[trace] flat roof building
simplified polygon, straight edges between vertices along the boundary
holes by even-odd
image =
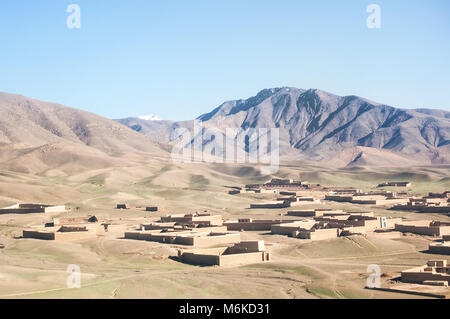
[[[449,255],[450,255],[450,242],[443,242],[439,243],[433,243],[429,245],[429,252],[434,254]]]
[[[450,222],[446,222],[426,220],[421,220],[417,221],[406,221],[400,222],[394,226],[396,231],[412,233],[423,235],[435,236],[439,236],[450,235]]]
[[[240,242],[240,232],[233,233],[225,232],[198,232],[194,231],[178,232],[150,231],[133,231],[131,232],[125,232],[125,239],[129,239],[151,241],[170,244],[181,245],[185,245],[197,247],[211,247],[219,245],[235,243]]]
[[[447,266],[447,260],[429,260],[425,266],[417,267],[403,271],[402,270],[401,277],[402,282],[414,283],[423,284],[428,284],[432,283],[436,284],[440,282],[444,285],[448,286],[450,279],[450,267]]]
[[[66,211],[65,205],[53,206],[55,205],[35,204],[17,204],[12,206],[11,206],[0,209],[0,215],[5,214],[23,214],[44,213],[62,213]]]
[[[239,231],[243,230],[248,231],[254,231],[271,230],[272,225],[283,223],[282,222],[281,220],[255,220],[251,218],[243,218],[245,219],[234,220],[225,222],[224,224],[227,228],[228,230]],[[289,221],[284,221],[284,222],[288,222]]]
[[[402,181],[398,182],[387,182],[381,183],[377,185],[378,188],[383,187],[410,187],[413,185],[410,182],[406,181]]]
[[[209,226],[207,227],[214,226],[222,226],[223,222],[223,217],[220,215],[212,215],[208,213],[197,213],[199,212],[191,214],[175,214],[166,216],[161,218],[161,223],[167,223],[174,222],[178,225],[196,225]]]
[[[265,249],[264,241],[243,241],[236,243],[230,247],[226,247],[196,250],[186,250],[188,251],[179,250],[178,257],[184,262],[197,265],[208,266],[235,266],[249,264],[253,264],[270,261],[270,252]]]

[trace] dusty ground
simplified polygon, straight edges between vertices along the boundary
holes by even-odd
[[[168,213],[183,213],[207,210],[230,219],[240,216],[259,218],[277,218],[284,210],[248,210],[251,202],[272,198],[272,195],[228,195],[226,186],[265,181],[268,176],[261,176],[257,167],[196,164],[175,164],[156,160],[148,164],[100,169],[72,175],[52,170],[33,175],[0,171],[0,204],[4,206],[19,202],[40,202],[69,205],[70,212],[58,215],[80,216],[95,215],[100,219],[110,219],[114,223],[107,234],[100,225],[94,233],[78,235],[69,234],[64,240],[51,242],[18,238],[23,228],[42,224],[58,216],[30,215],[0,215],[0,241],[5,247],[0,250],[0,298],[419,298],[402,294],[365,290],[367,265],[378,264],[383,272],[383,285],[388,287],[390,278],[398,276],[401,270],[424,264],[428,259],[448,258],[424,253],[433,238],[411,235],[403,235],[397,239],[382,238],[374,235],[343,238],[319,242],[311,242],[260,232],[246,232],[242,234],[245,239],[264,239],[272,252],[273,262],[229,268],[199,267],[180,263],[170,257],[176,255],[176,246],[163,244],[122,239],[125,229],[135,229],[141,222],[153,220]],[[450,189],[449,167],[426,167],[402,169],[370,169],[358,168],[335,170],[290,163],[281,168],[279,176],[299,176],[313,183],[338,186],[357,186],[367,190],[386,180],[412,180],[412,191],[418,194]],[[402,216],[408,219],[431,219],[450,220],[448,216],[387,211],[385,208],[324,202],[320,207],[340,208],[356,211],[373,211],[380,216]],[[79,290],[66,288],[67,268],[69,264],[79,265],[82,272],[82,286]],[[113,209],[118,202],[134,206],[156,205],[164,208],[161,213],[146,213],[142,209],[118,210]]]

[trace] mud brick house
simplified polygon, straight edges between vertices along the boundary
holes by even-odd
[[[271,230],[272,225],[283,223],[281,220],[255,220],[251,218],[242,219],[229,221],[224,223],[228,230],[239,231],[243,230],[248,231],[254,231]],[[284,221],[284,223],[288,223],[289,221]]]
[[[206,227],[217,226],[223,226],[223,217],[220,215],[212,215],[208,213],[197,213],[199,212],[191,214],[181,214],[169,215],[161,218],[161,223],[167,223],[174,222],[178,225],[201,225]]]
[[[447,264],[447,260],[432,260],[427,262],[425,266],[418,267],[406,270],[401,272],[401,278],[402,282],[413,283],[425,284],[438,285],[448,286],[450,279],[450,268]]]
[[[44,213],[61,213],[66,211],[66,209],[65,205],[55,206],[51,205],[37,204],[18,204],[11,206],[0,209],[0,215],[5,214],[23,214]]]
[[[190,250],[184,251],[180,250],[178,254],[179,259],[187,263],[206,266],[235,266],[249,264],[253,264],[270,261],[270,252],[265,249],[264,241],[243,241],[237,243],[230,247],[226,247],[197,250]]]
[[[126,232],[124,236],[127,239],[151,241],[169,244],[193,246],[201,248],[210,247],[227,244],[236,243],[240,241],[240,233],[222,232],[198,232],[194,231],[178,232],[150,231],[133,231],[129,232]]]
[[[429,252],[434,254],[449,255],[450,255],[450,242],[443,242],[439,243],[431,243],[429,246]]]
[[[378,188],[383,187],[410,187],[413,185],[410,182],[406,181],[402,181],[398,182],[387,182],[381,183],[377,185]]]
[[[434,236],[439,236],[450,235],[450,222],[446,222],[425,220],[420,220],[418,221],[404,221],[395,225],[395,229],[396,231],[412,233],[423,235]]]

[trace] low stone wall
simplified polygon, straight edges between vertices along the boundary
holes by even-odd
[[[435,207],[425,207],[420,210],[421,212],[426,213],[450,213],[450,206],[437,206]]]
[[[356,199],[349,201],[353,204],[368,205],[380,205],[382,204],[382,200],[370,199]]]
[[[295,191],[280,191],[279,194],[283,196],[297,196],[297,192]]]
[[[340,210],[324,209],[317,209],[314,211],[323,213],[324,216],[329,216],[344,215],[348,215],[348,213],[343,211],[344,210]]]
[[[388,238],[390,239],[401,238],[402,234],[401,232],[395,231],[381,231],[379,232],[374,232],[369,234],[369,236],[378,237]]]
[[[66,211],[66,207],[63,205],[59,206],[53,206],[45,207],[45,213],[62,213]]]
[[[230,221],[224,223],[228,230],[238,231],[243,230],[250,231],[254,231],[271,230],[272,225],[279,224],[282,222],[278,220],[254,220],[256,221],[246,222]]]
[[[315,204],[321,204],[321,203],[320,199],[315,199],[311,201],[307,200],[301,200],[299,197],[298,200],[294,202],[289,202],[291,208],[292,207],[301,206]]]
[[[3,214],[22,214],[45,213],[59,213],[67,211],[65,205],[55,206],[39,204],[17,204],[1,209],[0,210],[0,215]]]
[[[44,208],[38,209],[30,209],[22,208],[24,209],[19,208],[17,209],[0,209],[0,215],[5,214],[30,214],[41,213],[45,213],[45,212]]]
[[[367,227],[361,226],[357,227],[351,226],[350,227],[346,227],[342,228],[341,234],[339,235],[343,236],[354,235],[359,235],[359,234],[363,235],[367,233],[366,228]]]
[[[223,217],[220,215],[198,214],[200,215],[182,214],[177,214],[175,215],[170,215],[161,217],[161,222],[165,223],[170,222],[174,222],[182,225],[184,224],[189,225],[191,224],[209,226],[222,226],[223,222]]]
[[[23,238],[28,238],[44,240],[55,240],[55,233],[53,232],[38,231],[24,230],[23,233]]]
[[[348,212],[349,215],[354,216],[373,217],[375,217],[375,216],[374,212]]]
[[[414,226],[408,225],[396,224],[395,229],[396,230],[402,232],[406,232],[418,234],[423,235],[435,236],[439,236],[440,232],[439,227],[425,226]]]
[[[430,244],[429,247],[429,252],[431,253],[445,255],[450,255],[450,245],[448,244],[437,243],[435,244]]]
[[[250,205],[250,208],[253,209],[270,209],[285,208],[290,207],[290,203],[288,202],[274,202],[270,203],[254,203]]]
[[[61,226],[58,232],[84,232],[88,231],[86,227],[87,226]]]
[[[323,216],[323,212],[319,211],[311,210],[298,210],[294,211],[289,211],[287,212],[287,216],[306,217],[316,217]]]
[[[340,230],[336,228],[332,228],[330,229],[320,229],[313,231],[299,231],[296,233],[298,238],[314,240],[324,240],[336,238],[340,235]]]
[[[266,250],[265,248],[265,244],[263,240],[255,241],[256,240],[252,241],[242,241],[238,243],[237,243],[231,247],[227,248],[223,254],[224,255],[234,254],[238,254],[254,252],[262,252]]]
[[[411,211],[415,211],[423,213],[450,213],[450,206],[438,206],[418,205],[404,205],[398,204],[400,205],[395,205],[389,209],[394,210]]]
[[[60,225],[70,225],[85,224],[98,222],[98,219],[94,216],[90,216],[86,217],[67,217],[57,218],[53,218],[53,223],[55,226]]]
[[[46,205],[34,204],[17,204],[1,209],[0,210],[0,215],[3,214],[28,214],[41,213],[45,213]]]
[[[385,182],[377,185],[378,188],[383,187],[410,187],[411,185],[411,183],[409,182]]]
[[[226,266],[241,265],[258,263],[271,260],[270,259],[270,255],[266,252],[252,252],[254,253],[235,254],[227,255],[223,255],[219,256],[219,266]]]
[[[140,226],[141,231],[143,227],[144,230],[159,230],[163,229],[174,228],[176,223],[174,222],[165,222],[167,223],[154,222],[156,223],[142,224]]]
[[[198,253],[188,252],[184,252],[186,253],[183,253],[181,258],[184,262],[196,265],[209,266],[220,265],[220,257],[219,255],[215,255]]]
[[[349,195],[350,196],[344,195],[326,195],[325,198],[325,200],[339,202],[349,202],[353,200],[353,196]]]

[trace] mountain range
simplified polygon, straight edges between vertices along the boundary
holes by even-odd
[[[450,160],[450,112],[430,109],[401,109],[377,103],[355,96],[339,96],[315,89],[306,90],[286,87],[263,90],[252,98],[228,101],[209,112],[198,117],[204,128],[212,128],[218,132],[224,132],[226,128],[240,128],[245,131],[254,128],[278,128],[280,133],[280,148],[281,160],[290,161],[300,160],[319,162],[337,167],[354,166],[399,166],[448,164]],[[192,130],[193,121],[179,122],[160,120],[155,116],[112,120],[84,111],[53,103],[45,102],[14,94],[0,93],[0,170],[8,170],[26,173],[38,173],[51,170],[56,174],[102,168],[117,165],[126,165],[132,161],[144,162],[149,159],[169,160],[174,128],[183,127]]]
[[[224,132],[226,128],[239,128],[246,130],[253,128],[279,128],[280,136],[280,153],[283,160],[308,160],[321,161],[341,166],[364,165],[390,166],[395,165],[449,164],[450,142],[450,112],[430,109],[402,109],[378,103],[356,96],[339,96],[316,89],[305,90],[291,87],[264,89],[253,97],[225,102],[210,112],[198,117],[204,127],[214,128]],[[126,118],[117,121],[155,140],[171,144],[171,132],[178,127],[192,128],[191,121],[176,122],[168,121],[148,121],[137,118]]]

